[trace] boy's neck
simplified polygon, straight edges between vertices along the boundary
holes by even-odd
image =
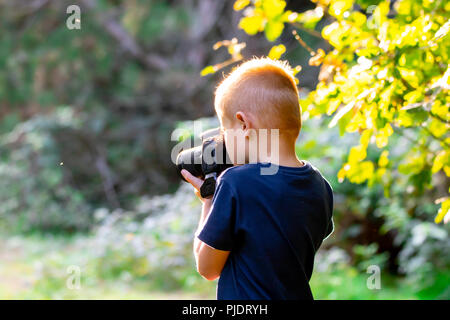
[[[282,166],[291,167],[301,167],[306,164],[298,158],[295,149],[295,142],[287,141],[280,138],[278,145],[278,150],[271,150],[271,154],[266,157],[258,157],[258,162],[268,162]]]

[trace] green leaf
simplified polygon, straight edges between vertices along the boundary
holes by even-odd
[[[383,23],[387,20],[387,16],[389,12],[389,1],[382,1],[377,7],[374,12],[374,17],[376,22],[378,26],[382,26]]]
[[[202,69],[200,74],[202,75],[200,76],[204,76],[208,74],[212,74],[216,72],[216,70],[214,66],[208,66],[203,69]]]
[[[406,175],[412,174],[416,174],[420,173],[423,169],[425,165],[425,162],[423,156],[412,156],[405,158],[407,159],[405,163],[400,164],[398,168],[400,172]]]
[[[343,107],[341,107],[337,113],[333,118],[329,124],[328,127],[331,128],[335,126],[339,120],[353,108],[355,104],[355,100],[354,100]]]
[[[324,14],[324,11],[322,7],[318,6],[316,8],[312,10],[308,10],[298,15],[297,19],[297,23],[298,22],[302,23],[304,27],[310,29],[314,29],[317,24],[322,18]]]
[[[359,145],[351,148],[349,155],[348,160],[349,163],[353,163],[361,161],[365,159],[367,155],[366,148],[364,145]]]
[[[264,15],[270,20],[271,20],[283,14],[285,6],[286,6],[286,2],[282,0],[262,0],[262,8],[264,12]]]
[[[276,21],[270,21],[266,24],[265,29],[265,35],[267,39],[268,40],[272,42],[273,41],[274,41],[281,35],[284,28],[284,23]]]
[[[390,151],[384,150],[381,154],[378,161],[378,166],[381,167],[386,167],[389,162],[388,156],[389,152]]]
[[[262,16],[260,15],[254,15],[252,16],[248,16],[241,19],[239,24],[239,28],[243,29],[246,33],[250,35],[254,35],[259,32],[263,30],[264,26],[264,20]]]
[[[283,44],[279,44],[281,45],[273,46],[271,49],[268,55],[269,58],[274,59],[279,59],[286,50],[286,48]]]
[[[353,1],[351,0],[339,0],[337,1],[332,1],[329,8],[329,13],[333,16],[337,18],[341,18],[346,11],[353,7]]]
[[[435,218],[435,222],[436,224],[440,223],[444,218],[445,220],[445,224],[448,220],[447,214],[448,215],[449,215],[450,207],[450,198],[447,197],[442,203],[441,207],[438,212],[437,216]]]
[[[433,40],[436,40],[444,37],[449,33],[450,29],[450,20],[448,20],[436,33]]]
[[[392,126],[388,123],[387,123],[384,128],[380,129],[376,135],[376,144],[378,148],[382,148],[386,146],[387,145],[389,136],[392,135],[393,131]]]
[[[350,182],[359,184],[364,182],[368,180],[373,177],[374,171],[374,164],[370,161],[365,161],[361,162],[358,162],[351,164],[349,169],[346,175],[350,181]]]
[[[236,0],[233,7],[235,11],[239,11],[243,9],[250,4],[250,0]]]
[[[433,165],[431,170],[433,174],[436,173],[444,167],[444,165],[446,165],[450,166],[450,161],[449,152],[445,150],[442,150],[435,158],[433,162]]]

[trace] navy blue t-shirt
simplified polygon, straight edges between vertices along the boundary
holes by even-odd
[[[301,167],[277,166],[277,173],[272,175],[261,175],[261,169],[270,167],[268,163],[255,163],[232,167],[223,172],[218,179],[210,213],[204,226],[197,236],[202,241],[215,249],[231,251],[219,279],[217,289],[217,299],[231,300],[236,299],[248,300],[253,299],[313,299],[309,284],[313,268],[314,256],[323,241],[333,230],[332,212],[333,208],[333,199],[332,188],[316,168],[304,160],[305,165]]]

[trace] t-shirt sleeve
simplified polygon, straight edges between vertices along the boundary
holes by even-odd
[[[197,238],[215,249],[226,251],[231,251],[234,244],[235,238],[236,208],[236,197],[231,186],[225,181],[219,178],[215,193],[212,200],[212,206],[208,218],[201,231],[197,234]]]

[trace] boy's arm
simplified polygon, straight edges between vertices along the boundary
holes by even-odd
[[[211,204],[211,199],[204,199],[203,203],[202,212],[197,230],[195,233],[194,242],[194,254],[198,271],[200,275],[201,275],[208,280],[213,280],[217,279],[220,275],[229,255],[230,251],[225,251],[216,249],[209,246],[196,237],[201,232],[210,212]]]
[[[208,280],[214,280],[219,277],[228,257],[230,251],[225,251],[216,249],[209,246],[196,237],[203,228],[203,227],[206,222],[210,212],[212,200],[201,198],[199,190],[203,182],[203,180],[193,176],[187,170],[182,170],[182,173],[186,180],[194,186],[196,194],[203,203],[201,216],[199,222],[198,227],[195,233],[193,248],[198,273]]]

